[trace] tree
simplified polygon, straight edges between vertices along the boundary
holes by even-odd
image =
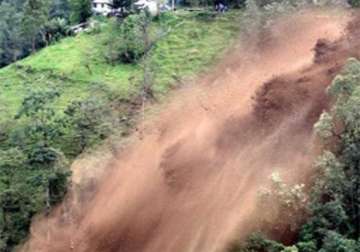
[[[31,42],[32,53],[36,51],[36,40],[38,35],[42,35],[43,41],[46,41],[45,37],[43,33],[43,29],[46,23],[48,22],[49,18],[50,3],[49,0],[27,0],[24,5],[23,28],[23,33],[24,37],[29,39]]]
[[[113,64],[120,63],[124,63],[128,64],[137,63],[141,59],[145,52],[145,43],[143,39],[143,34],[142,27],[143,17],[140,15],[132,15],[127,17],[124,21],[120,23],[114,20],[112,24],[112,28],[113,32],[109,34],[109,37],[107,42],[108,48],[107,54],[105,56],[108,61]]]
[[[75,101],[70,104],[65,111],[65,116],[64,121],[67,129],[69,133],[68,137],[71,136],[72,145],[75,150],[76,154],[83,152],[86,148],[90,146],[99,140],[101,140],[108,136],[110,129],[109,125],[106,122],[110,112],[109,112],[97,98],[90,98],[83,101]]]
[[[360,91],[359,87],[360,79],[360,62],[351,58],[341,74],[335,78],[328,91],[335,99],[336,103],[330,114],[329,113],[323,114],[319,122],[315,126],[319,136],[324,142],[328,143],[330,138],[337,138],[338,148],[333,153],[326,144],[324,152],[317,162],[318,173],[318,178],[313,189],[311,202],[309,211],[312,216],[302,228],[298,245],[301,251],[307,251],[312,252],[319,251],[323,252],[338,251],[360,251],[360,246],[358,241],[360,237],[360,117]]]
[[[50,213],[51,208],[63,199],[68,187],[68,179],[70,174],[69,165],[66,158],[55,141],[63,134],[63,123],[54,103],[56,102],[60,94],[55,88],[50,89],[32,90],[28,91],[23,100],[15,119],[21,121],[17,126],[11,129],[4,142],[0,147],[0,251],[9,252],[26,238],[30,228],[31,219],[33,215],[42,211],[46,214]]]
[[[0,2],[0,67],[7,65],[17,60],[26,56],[40,47],[46,46],[50,42],[63,36],[67,35],[67,26],[69,21],[70,11],[68,0],[4,0]]]
[[[8,64],[8,63],[16,61],[22,54],[23,50],[24,41],[22,37],[21,23],[23,18],[22,12],[19,12],[15,6],[7,2],[3,2],[0,6],[0,66]]]
[[[52,147],[54,140],[62,134],[62,127],[61,120],[58,119],[53,103],[61,94],[55,89],[41,90],[30,91],[23,101],[16,118],[20,119],[24,117],[31,120],[25,128],[25,139],[26,143],[24,149],[28,156],[27,162],[34,169],[39,169],[43,170],[42,176],[42,184],[45,190],[45,198],[47,213],[52,205],[56,203],[62,198],[66,191],[67,185],[67,178],[69,174],[67,167],[67,161],[61,150]]]
[[[55,109],[53,103],[61,94],[55,89],[49,89],[47,90],[35,90],[29,91],[28,95],[26,95],[16,116],[16,119],[21,119],[19,118],[25,117],[31,120],[26,127],[26,134],[28,139],[27,141],[34,144],[48,148],[56,137],[57,137],[61,134],[61,130],[58,126],[58,122]]]
[[[6,252],[10,251],[26,237],[27,231],[29,229],[31,220],[33,213],[31,210],[32,207],[31,196],[18,189],[12,188],[11,189],[7,189],[0,192],[0,251]]]
[[[75,24],[82,23],[87,21],[90,16],[91,18],[92,13],[91,0],[70,0],[70,8],[71,12],[70,17],[71,23]]]
[[[50,19],[57,18],[61,18],[67,20],[69,19],[70,13],[70,5],[68,0],[52,0],[52,3],[50,9]]]
[[[17,148],[10,148],[12,149],[4,150],[0,150],[0,183],[4,185],[5,188],[9,189],[11,188],[11,184],[13,181],[14,175],[19,167],[21,167],[25,165],[25,156],[22,152],[22,151]]]

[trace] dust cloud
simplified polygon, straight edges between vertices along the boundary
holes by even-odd
[[[305,181],[312,172],[311,166],[316,154],[315,138],[313,134],[313,125],[323,110],[330,106],[325,91],[331,80],[354,50],[346,33],[346,25],[350,19],[350,14],[342,11],[308,10],[277,20],[258,46],[244,40],[229,51],[225,57],[213,68],[195,81],[173,92],[155,115],[145,123],[143,137],[134,141],[114,159],[109,164],[104,177],[93,194],[86,197],[71,196],[47,218],[39,217],[33,224],[31,237],[22,249],[23,251],[84,252],[222,252],[234,237],[243,238],[257,228],[261,218],[268,209],[259,209],[258,192],[261,187],[269,183],[269,175],[276,170],[289,182]],[[274,215],[272,222],[276,225],[278,216]]]

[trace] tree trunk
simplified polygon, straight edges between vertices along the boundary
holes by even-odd
[[[36,40],[34,36],[32,39],[32,53],[35,53],[36,51]]]
[[[49,43],[46,37],[46,33],[45,32],[41,32],[42,39],[45,44],[46,48],[49,44]]]
[[[13,52],[13,56],[12,54],[13,58],[13,62],[16,62],[17,60],[18,55],[17,57],[17,52],[15,49]]]

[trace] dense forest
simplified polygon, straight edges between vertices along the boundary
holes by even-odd
[[[70,165],[79,155],[100,144],[111,135],[123,138],[129,135],[134,129],[145,102],[154,103],[162,99],[166,93],[187,78],[207,69],[235,39],[241,32],[254,33],[254,26],[248,24],[255,13],[279,12],[289,7],[292,11],[299,6],[297,1],[265,0],[244,1],[238,0],[227,2],[233,10],[221,15],[213,11],[214,1],[189,0],[183,2],[176,13],[164,12],[154,19],[146,13],[133,11],[131,1],[115,1],[115,7],[127,7],[132,14],[125,18],[115,18],[93,17],[90,0],[0,0],[0,84],[0,251],[12,251],[28,237],[32,218],[37,214],[49,215],[52,209],[63,200],[71,183]],[[311,191],[311,196],[306,210],[307,220],[299,229],[294,245],[288,246],[258,233],[252,235],[247,243],[237,243],[229,250],[233,252],[287,251],[311,252],[360,251],[360,169],[359,113],[360,91],[360,62],[356,59],[349,59],[347,65],[334,80],[327,93],[336,101],[331,111],[322,115],[315,128],[323,143],[324,152],[319,158],[317,165],[319,175]],[[94,22],[92,29],[74,35],[70,27],[84,22]],[[348,0],[350,7],[360,7],[360,0]],[[183,11],[184,7],[191,7],[197,11]],[[330,143],[337,143],[336,148]]]

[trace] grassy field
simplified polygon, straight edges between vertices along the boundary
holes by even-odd
[[[108,23],[103,22],[99,32],[90,34],[83,33],[74,37],[68,37],[55,44],[48,47],[27,58],[0,70],[0,123],[15,114],[22,99],[27,89],[33,89],[54,86],[62,91],[61,99],[58,103],[59,109],[64,107],[72,100],[92,95],[94,88],[99,87],[105,88],[125,98],[137,89],[132,80],[141,76],[141,69],[139,65],[129,65],[123,64],[113,65],[106,63],[104,56],[105,47],[104,42],[110,31]],[[214,17],[209,17],[197,12],[178,11],[175,15],[169,13],[168,24],[172,29],[169,34],[158,42],[152,53],[152,61],[156,67],[154,89],[157,95],[164,94],[179,79],[192,76],[201,71],[213,63],[238,35],[241,12],[233,11]]]

